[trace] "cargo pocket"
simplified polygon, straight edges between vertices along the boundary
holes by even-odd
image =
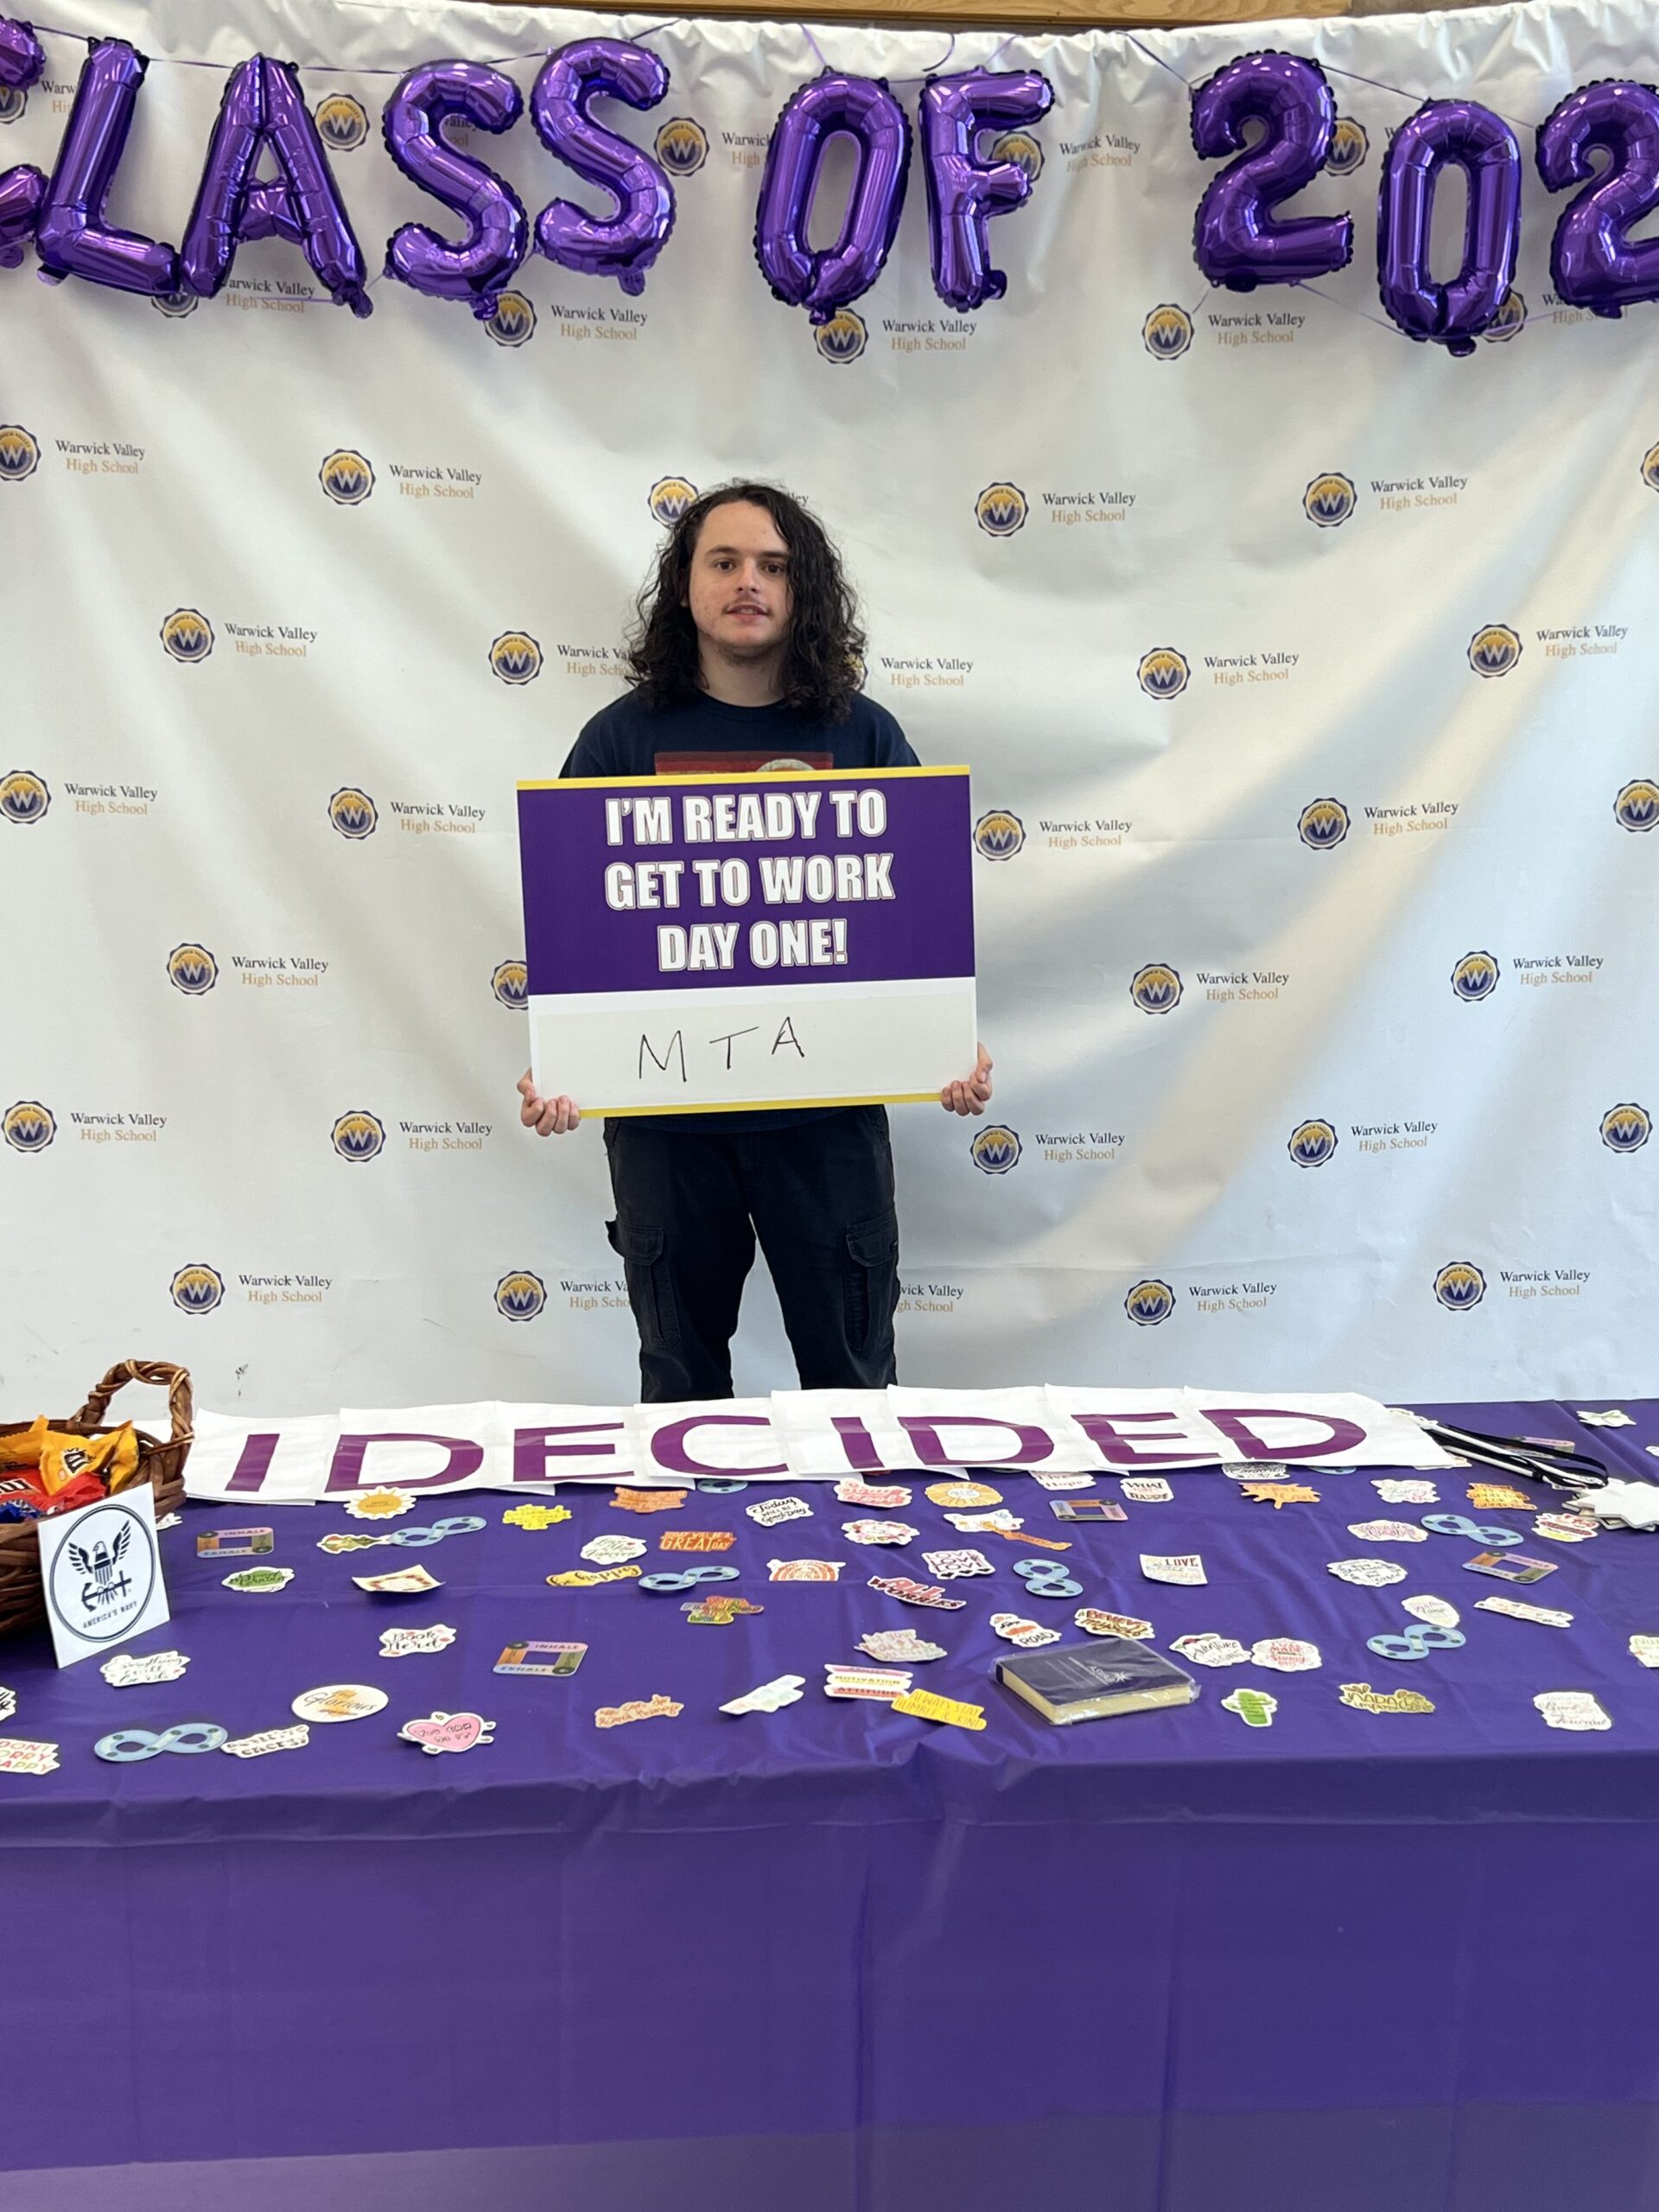
[[[645,1351],[664,1351],[678,1345],[679,1338],[678,1317],[664,1254],[664,1234],[660,1228],[643,1229],[613,1220],[607,1224],[607,1236],[612,1248],[623,1260],[628,1295]]]
[[[848,1262],[845,1273],[845,1318],[849,1347],[855,1354],[868,1354],[891,1327],[898,1296],[898,1228],[896,1213],[891,1212],[850,1226],[846,1232]]]

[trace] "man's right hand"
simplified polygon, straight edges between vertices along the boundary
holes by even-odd
[[[539,1135],[564,1135],[575,1129],[581,1122],[581,1110],[570,1098],[562,1096],[550,1100],[542,1098],[535,1089],[531,1071],[527,1070],[516,1085],[521,1096],[520,1122]]]

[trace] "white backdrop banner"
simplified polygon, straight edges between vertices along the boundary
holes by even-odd
[[[244,245],[218,299],[164,301],[0,270],[0,538],[5,617],[0,848],[11,951],[0,1034],[4,1387],[14,1414],[70,1405],[118,1355],[179,1359],[217,1407],[556,1401],[550,1425],[638,1388],[598,1127],[542,1142],[519,1128],[513,1083],[528,1058],[512,801],[620,687],[616,644],[664,525],[697,487],[760,473],[806,495],[844,549],[868,612],[869,693],[899,715],[923,760],[972,765],[982,1033],[997,1064],[995,1124],[894,1109],[903,1242],[900,1370],[907,1385],[1103,1383],[1475,1398],[1659,1390],[1649,1300],[1656,1251],[1655,864],[1659,863],[1659,420],[1651,307],[1603,321],[1554,299],[1548,253],[1560,207],[1531,167],[1531,129],[1576,84],[1651,73],[1651,13],[1634,2],[1131,35],[963,34],[245,0],[213,11],[54,0],[42,82],[0,99],[0,157],[52,170],[88,35],[124,35],[150,56],[108,219],[175,242],[188,216],[227,67],[257,50],[295,60],[372,274],[400,222],[454,227],[387,159],[378,117],[403,70],[446,55],[497,61],[528,92],[549,44],[601,33],[647,42],[671,73],[660,106],[606,118],[672,167],[677,221],[639,296],[532,257],[491,323],[376,276],[366,320],[334,306],[283,237]],[[1028,206],[990,227],[1007,296],[958,316],[932,291],[918,164],[889,262],[852,312],[820,328],[771,297],[751,250],[759,179],[778,111],[824,66],[887,80],[909,114],[949,43],[949,67],[1041,70],[1055,101],[1014,152],[1037,179]],[[1192,152],[1189,90],[1236,54],[1272,46],[1319,60],[1344,118],[1335,163],[1292,211],[1355,213],[1356,260],[1315,288],[1207,294],[1192,258],[1192,210],[1215,168]],[[1380,309],[1370,239],[1389,132],[1427,97],[1477,99],[1516,125],[1527,158],[1516,289],[1468,359],[1405,339]],[[535,212],[561,194],[602,207],[520,124],[480,147]],[[736,1387],[762,1399],[791,1376],[775,1306],[752,1286]],[[1437,268],[1456,267],[1457,191],[1442,193]]]

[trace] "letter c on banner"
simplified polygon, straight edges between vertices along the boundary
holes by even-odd
[[[429,1434],[389,1433],[342,1434],[335,1446],[327,1488],[330,1494],[363,1487],[362,1468],[369,1446],[377,1444],[429,1444],[447,1452],[446,1464],[433,1474],[422,1476],[397,1475],[397,1486],[406,1489],[422,1489],[460,1482],[478,1471],[484,1460],[484,1446],[476,1441]]]
[[[543,210],[536,221],[536,246],[550,260],[583,274],[615,277],[626,294],[642,292],[646,273],[671,232],[675,217],[675,196],[664,171],[631,142],[593,123],[588,110],[601,96],[617,99],[637,110],[649,110],[664,99],[671,79],[660,58],[639,45],[597,36],[571,43],[551,55],[537,77],[531,99],[531,121],[544,146],[585,181],[613,194],[618,210],[608,220],[593,217],[572,202],[556,199]]]
[[[1054,99],[1052,85],[1036,72],[994,73],[978,69],[928,80],[920,97],[920,117],[933,281],[941,299],[960,314],[1006,294],[1006,275],[988,264],[988,221],[1024,205],[1033,189],[1030,176],[1014,161],[988,163],[978,158],[978,141],[984,130],[1036,124],[1047,111]]]
[[[1520,232],[1521,156],[1514,133],[1503,119],[1482,105],[1465,101],[1439,101],[1424,105],[1398,129],[1388,149],[1380,191],[1378,241],[1379,285],[1383,308],[1411,339],[1444,344],[1453,355],[1471,355],[1479,334],[1494,321],[1513,279]],[[1468,196],[1462,264],[1450,283],[1434,283],[1429,270],[1429,241],[1436,177],[1450,162],[1465,170]]]
[[[704,1426],[727,1426],[749,1427],[770,1427],[771,1423],[766,1415],[694,1415],[656,1428],[650,1440],[651,1456],[658,1465],[675,1473],[711,1477],[729,1476],[734,1472],[731,1467],[702,1463],[691,1457],[685,1442],[690,1432]],[[746,1478],[789,1474],[787,1465],[761,1468],[742,1470]]]
[[[417,66],[403,77],[383,112],[382,126],[388,153],[404,174],[467,221],[467,237],[453,247],[427,226],[411,222],[400,227],[388,242],[385,272],[427,296],[469,302],[475,317],[487,321],[499,308],[499,293],[524,258],[529,246],[529,220],[520,199],[499,176],[447,142],[442,125],[454,117],[492,134],[507,130],[523,112],[523,95],[512,79],[494,69],[458,59]]]
[[[33,235],[46,191],[46,181],[41,170],[29,165],[19,165],[0,173],[0,267],[18,267],[23,259],[25,242]],[[0,18],[0,87],[25,92],[37,82],[44,68],[44,51],[31,27],[16,20]]]
[[[1294,1408],[1229,1408],[1204,1406],[1200,1413],[1234,1443],[1243,1459],[1284,1461],[1325,1458],[1364,1443],[1367,1431],[1353,1421]],[[1271,1420],[1316,1422],[1332,1432],[1328,1437],[1300,1446],[1267,1443],[1250,1425]]]
[[[775,296],[788,305],[807,307],[811,322],[822,326],[874,284],[891,250],[903,205],[911,149],[911,130],[902,110],[883,80],[826,73],[791,94],[773,129],[760,188],[755,238],[757,260]],[[827,142],[837,134],[854,140],[858,162],[840,234],[834,247],[815,251],[805,241]]]

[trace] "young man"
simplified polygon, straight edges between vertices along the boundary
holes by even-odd
[[[757,1236],[773,1280],[803,1388],[881,1388],[893,1381],[898,1237],[892,1157],[885,1109],[869,1105],[607,1119],[604,1131],[617,1216],[607,1230],[621,1261],[640,1338],[641,1399],[654,1402],[731,1396],[730,1343]],[[639,606],[628,654],[632,688],[586,725],[561,772],[567,778],[917,766],[897,721],[856,689],[864,639],[837,555],[820,524],[787,493],[745,482],[705,493],[675,524]],[[568,1134],[582,1118],[575,1101],[539,1096],[528,1071],[519,1082],[521,1122],[541,1135]],[[980,1046],[975,1071],[941,1090],[941,1105],[957,1115],[982,1115],[992,1094],[991,1060]]]

